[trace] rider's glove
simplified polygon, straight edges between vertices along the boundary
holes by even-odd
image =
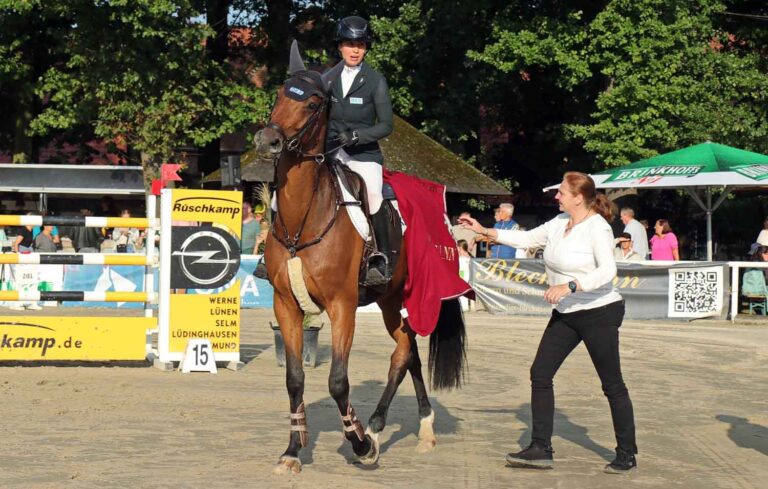
[[[359,138],[356,131],[348,130],[339,133],[336,139],[336,142],[339,147],[353,146],[358,142]]]

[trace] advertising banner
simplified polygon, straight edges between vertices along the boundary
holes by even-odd
[[[143,286],[145,267],[125,265],[117,266],[86,265],[64,265],[63,290],[72,291],[117,292],[143,292]],[[144,308],[144,304],[139,302],[82,302],[64,301],[61,306],[68,307],[94,307],[117,308],[134,308],[139,309]]]
[[[724,280],[727,264],[707,262],[701,265],[690,263],[678,265],[652,266],[641,264],[620,263],[613,285],[625,300],[626,319],[725,317],[724,298],[727,291]],[[470,283],[475,290],[479,300],[492,314],[550,315],[552,306],[544,301],[543,295],[548,286],[543,260],[495,259],[473,259],[470,263]]]
[[[210,339],[217,360],[239,361],[240,307],[240,281],[235,279],[240,267],[240,242],[242,218],[242,193],[237,191],[215,191],[180,189],[167,190],[163,191],[162,214],[167,223],[169,217],[172,224],[170,240],[161,236],[161,253],[168,253],[170,263],[161,263],[160,283],[161,295],[159,318],[161,325],[159,336],[160,357],[163,361],[180,359],[189,341],[195,339]],[[200,289],[207,289],[211,294],[201,294]],[[164,306],[163,296],[169,298]]]
[[[240,266],[233,280],[240,282],[240,307],[244,309],[255,308],[272,308],[274,290],[269,282],[266,280],[256,278],[253,274],[261,255],[242,255],[240,261]],[[220,292],[230,287],[229,284],[223,287],[215,289],[191,289],[187,293],[207,295]]]
[[[25,316],[0,316],[0,360],[23,360],[27,361],[58,360],[84,360],[88,361],[125,360],[144,360],[146,356],[146,331],[157,325],[153,318],[134,317],[124,318]]]
[[[2,264],[0,267],[0,290],[35,291],[41,291],[62,290],[64,267],[63,265],[24,265]],[[6,302],[0,301],[0,306],[12,306],[15,302]],[[49,306],[56,306],[57,302],[46,302],[42,305]]]

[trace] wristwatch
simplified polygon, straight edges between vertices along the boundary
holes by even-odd
[[[577,290],[577,285],[575,281],[572,281],[568,282],[568,287],[571,293],[575,293]]]

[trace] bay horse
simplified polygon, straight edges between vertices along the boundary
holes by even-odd
[[[332,356],[328,385],[330,394],[337,404],[342,421],[343,434],[362,464],[375,464],[379,455],[378,434],[384,429],[389,406],[406,372],[410,372],[416,392],[420,422],[418,452],[432,451],[436,443],[433,427],[434,415],[427,394],[415,335],[401,315],[403,291],[408,271],[406,261],[407,250],[401,241],[401,254],[388,285],[372,294],[382,311],[387,331],[396,344],[391,360],[386,387],[366,429],[362,426],[349,399],[348,363],[355,327],[355,315],[359,300],[359,274],[365,244],[345,210],[325,143],[331,84],[343,67],[343,61],[323,73],[306,70],[294,40],[291,51],[289,80],[280,88],[267,126],[256,134],[254,141],[257,150],[275,157],[275,179],[278,210],[266,242],[265,261],[269,277],[274,287],[274,312],[285,344],[286,362],[286,383],[290,406],[290,441],[274,470],[276,474],[298,473],[302,469],[298,451],[309,442],[303,396],[305,379],[302,362],[303,332],[302,322],[305,312],[291,282],[289,260],[300,258],[300,277],[313,304],[326,311],[331,322]],[[444,302],[437,326],[430,338],[429,371],[433,389],[460,387],[465,359],[463,318],[457,299],[449,308]]]

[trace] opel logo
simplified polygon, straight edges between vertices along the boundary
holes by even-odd
[[[190,282],[194,284],[194,288],[215,288],[224,285],[236,274],[239,264],[239,249],[233,249],[233,238],[227,239],[221,231],[213,229],[193,231],[186,237],[176,251],[172,253],[184,277]]]

